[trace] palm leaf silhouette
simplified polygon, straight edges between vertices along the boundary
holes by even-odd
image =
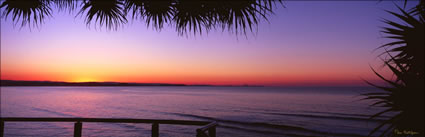
[[[207,8],[203,8],[206,6],[207,2],[199,0],[181,0],[183,1],[178,1],[174,6],[176,11],[175,15],[173,19],[175,22],[176,29],[180,35],[181,34],[182,34],[193,31],[194,34],[198,33],[202,34],[202,30],[209,31],[210,29],[211,24],[212,20],[209,16]]]
[[[144,4],[144,11],[142,14],[142,15],[145,20],[147,26],[149,26],[151,23],[152,21],[152,27],[158,29],[162,29],[164,24],[170,22],[174,14],[174,10],[172,8],[172,1],[168,0],[159,1],[155,1],[151,0],[152,1],[146,1],[142,4]]]
[[[137,19],[138,16],[136,15],[142,15],[139,13],[143,13],[143,0],[125,0],[124,5],[125,13],[127,16],[130,12],[132,14],[132,18],[135,19]]]
[[[425,13],[425,2],[424,0],[420,0],[418,5],[411,9],[410,8],[410,12],[408,13],[415,15],[424,15]]]
[[[94,21],[95,23],[99,23],[100,27],[104,25],[109,29],[117,30],[119,26],[120,26],[127,23],[127,21],[123,8],[124,3],[120,1],[114,0],[90,0],[88,1],[84,1],[84,3],[81,9],[78,14],[82,14],[82,13],[87,11],[85,20],[87,25],[90,26],[91,22]]]
[[[387,60],[390,62],[396,60],[407,67],[408,69],[412,69],[423,70],[425,64],[416,62],[424,62],[424,39],[425,35],[423,31],[425,29],[424,24],[425,21],[423,17],[424,14],[420,14],[420,18],[417,18],[403,10],[404,9],[399,8],[401,14],[389,11],[388,12],[402,20],[406,24],[397,23],[393,21],[385,20],[383,21],[391,27],[384,27],[382,32],[389,35],[385,37],[396,40],[394,41],[383,45],[379,48],[390,48],[389,52],[396,54],[393,59]]]
[[[368,82],[367,83],[386,92],[380,92],[363,94],[366,100],[372,100],[376,101],[370,106],[374,106],[386,108],[386,109],[370,117],[372,119],[385,114],[389,114],[393,116],[379,125],[370,132],[369,136],[376,134],[380,130],[384,131],[379,136],[393,136],[392,132],[395,128],[401,131],[411,131],[418,132],[420,137],[424,135],[424,91],[425,93],[424,84],[424,23],[423,12],[423,6],[416,6],[415,12],[407,12],[403,9],[399,7],[401,14],[389,11],[388,12],[403,21],[403,24],[387,20],[383,20],[390,27],[383,27],[383,33],[387,34],[386,38],[394,39],[394,41],[381,46],[378,48],[385,48],[387,51],[382,54],[380,54],[390,58],[384,60],[385,66],[389,68],[394,75],[396,79],[387,79],[372,69],[375,74],[387,84],[387,86],[381,86]],[[422,7],[422,9],[417,9],[418,7]]]
[[[74,10],[78,6],[77,1],[73,0],[52,0],[53,2],[59,10],[68,10],[70,12]]]
[[[261,16],[265,17],[265,16],[262,11],[263,7],[264,6],[260,5],[255,1],[245,1],[242,3],[228,3],[232,6],[227,7],[229,11],[229,15],[227,16],[223,16],[226,18],[222,18],[221,23],[222,23],[229,29],[231,29],[233,25],[233,27],[235,32],[237,33],[242,31],[245,35],[246,29],[244,28],[249,28],[251,31],[253,26],[254,25],[258,24],[258,19],[257,21],[258,16],[257,14],[261,15]],[[259,8],[261,9],[257,9],[257,7]]]
[[[424,77],[416,74],[408,70],[406,66],[396,60],[395,62],[390,63],[385,61],[385,65],[389,68],[396,78],[395,80],[386,79],[382,75],[378,73],[372,68],[373,72],[380,78],[387,83],[387,86],[381,86],[365,81],[369,84],[375,87],[383,90],[385,92],[378,92],[362,94],[364,95],[366,100],[372,100],[375,102],[370,106],[382,107],[386,109],[369,117],[372,119],[386,114],[393,115],[390,119],[386,120],[379,125],[373,130],[370,132],[369,136],[373,135],[378,132],[381,128],[383,131],[379,136],[390,136],[392,132],[389,132],[395,129],[402,130],[419,132],[422,136],[424,132],[424,125],[423,121],[424,109],[423,111],[424,103],[424,87],[423,85],[424,81]],[[393,59],[395,59],[388,52],[387,54]],[[382,129],[382,128],[386,126],[388,128]]]
[[[220,28],[224,30],[228,30],[237,34],[246,34],[247,30],[252,31],[258,24],[260,20],[267,20],[267,16],[272,13],[272,7],[278,2],[282,0],[239,0],[235,1],[219,0],[86,0],[82,1],[68,0],[52,0],[51,2],[46,0],[29,0],[25,1],[13,0],[7,0],[1,4],[1,8],[6,7],[4,15],[12,14],[14,22],[22,17],[22,26],[24,26],[34,18],[36,25],[43,21],[44,17],[50,15],[51,11],[50,7],[52,2],[56,8],[60,10],[69,10],[70,12],[79,9],[77,15],[81,15],[85,14],[85,21],[88,26],[92,24],[99,25],[100,27],[104,26],[108,29],[116,30],[120,26],[126,24],[128,21],[126,17],[131,14],[133,19],[141,18],[145,22],[147,26],[160,30],[167,24],[175,27],[179,35],[188,34],[188,33],[201,34],[212,29]]]
[[[180,35],[191,31],[202,34],[203,30],[207,32],[212,29],[219,27],[235,33],[236,34],[246,34],[247,29],[253,32],[253,28],[259,24],[259,20],[263,19],[267,20],[267,15],[272,13],[271,7],[277,2],[282,2],[279,0],[270,0],[266,1],[260,0],[227,1],[228,0],[181,0],[175,4],[176,13],[174,19],[176,24],[176,28]]]
[[[6,8],[3,10],[2,17],[8,18],[9,14],[10,14],[14,15],[12,17],[13,23],[14,21],[16,26],[20,21],[20,26],[22,27],[28,25],[29,27],[34,26],[32,27],[37,27],[43,23],[45,18],[51,16],[51,9],[49,6],[49,1],[43,0],[25,0],[27,1],[19,0],[5,0],[0,6],[0,8]]]

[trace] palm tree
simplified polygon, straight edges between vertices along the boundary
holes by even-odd
[[[52,0],[56,7],[60,10],[68,10],[70,12],[74,11],[77,7],[78,5],[77,1],[73,0]]]
[[[375,129],[371,131],[369,135],[374,135],[380,130],[384,131],[379,136],[389,136],[396,135],[392,132],[396,129],[400,131],[410,131],[419,133],[419,137],[424,135],[424,91],[424,45],[424,10],[423,1],[421,1],[419,5],[407,12],[403,9],[399,8],[401,14],[389,11],[388,12],[402,20],[406,24],[397,23],[393,21],[385,20],[383,21],[390,27],[384,27],[383,33],[387,34],[387,38],[393,39],[394,41],[383,45],[379,48],[386,48],[387,51],[382,54],[389,59],[384,60],[385,66],[389,68],[394,75],[396,79],[387,79],[372,69],[378,77],[387,83],[387,86],[381,86],[368,82],[367,83],[384,91],[364,94],[366,99],[376,101],[370,106],[375,106],[384,108],[386,109],[370,117],[372,119],[385,114],[389,114],[393,116],[379,125]]]
[[[391,64],[387,62],[385,62],[386,65],[392,72],[396,77],[396,80],[387,79],[385,78],[374,70],[375,74],[388,84],[385,86],[380,86],[369,82],[367,83],[382,90],[386,92],[378,92],[362,94],[367,97],[364,99],[376,101],[370,106],[382,107],[386,109],[376,114],[372,116],[371,115],[371,119],[381,116],[385,114],[393,114],[391,118],[381,123],[375,128],[370,132],[369,136],[374,134],[381,129],[383,131],[380,136],[390,136],[393,130],[396,129],[402,131],[411,131],[420,133],[420,135],[424,135],[424,99],[424,77],[415,74],[408,71],[406,66],[404,66],[399,62],[396,61]]]
[[[384,27],[383,33],[388,34],[387,38],[390,38],[396,40],[381,46],[380,48],[389,48],[389,52],[396,54],[392,59],[386,60],[389,62],[399,61],[403,65],[405,65],[407,69],[423,74],[417,74],[419,75],[423,75],[424,65],[424,36],[425,38],[424,29],[424,13],[419,14],[418,13],[419,17],[414,17],[413,13],[410,14],[403,10],[403,9],[399,8],[401,12],[401,14],[396,13],[389,11],[388,12],[402,20],[405,24],[398,23],[387,20],[383,21],[391,27]],[[423,63],[417,63],[421,61]]]
[[[234,31],[237,35],[239,33],[246,34],[246,28],[253,32],[253,27],[259,23],[260,18],[267,20],[267,15],[273,13],[271,9],[274,1],[259,1],[251,0],[253,1],[246,0],[248,1],[228,1],[224,2],[221,6],[217,8],[219,12],[217,12],[218,16],[218,23],[221,24],[222,28],[230,31]]]
[[[181,0],[183,1],[178,1],[174,6],[176,10],[175,17],[174,15],[173,19],[175,22],[176,29],[180,35],[193,31],[194,34],[198,33],[198,31],[201,35],[203,29],[208,32],[211,28],[212,23],[213,21],[209,13],[210,11],[206,8],[205,8],[209,2],[205,1],[189,0]]]
[[[94,22],[99,22],[100,27],[104,26],[105,24],[106,28],[116,30],[120,26],[127,23],[127,21],[123,8],[124,3],[120,1],[114,0],[91,0],[87,1],[84,1],[84,3],[81,9],[78,13],[79,15],[87,10],[86,16],[85,20],[87,25],[90,26],[91,21],[95,18]]]
[[[425,2],[424,0],[420,0],[418,5],[415,6],[417,7],[412,8],[409,13],[413,14],[414,15],[420,15],[418,14],[424,15],[425,13]]]
[[[247,28],[250,32],[257,26],[260,20],[267,20],[267,15],[273,14],[272,7],[282,0],[240,0],[236,1],[220,0],[122,0],[86,0],[82,1],[68,0],[55,0],[51,1],[43,0],[7,0],[1,4],[0,8],[7,7],[3,14],[7,16],[11,13],[13,16],[13,21],[17,23],[22,16],[22,27],[27,25],[34,19],[37,25],[41,24],[45,16],[50,16],[51,10],[50,6],[55,6],[60,10],[79,11],[77,15],[81,15],[85,12],[85,21],[88,26],[92,24],[104,26],[108,29],[115,30],[128,22],[127,17],[130,13],[133,19],[142,18],[146,25],[161,31],[165,24],[175,27],[179,35],[191,33],[198,34],[214,29],[219,28],[240,34],[246,34]]]
[[[45,0],[29,0],[25,1],[11,0],[5,0],[0,6],[0,8],[5,8],[1,16],[7,18],[9,14],[13,15],[12,19],[16,26],[19,22],[21,27],[28,25],[31,29],[32,25],[33,27],[37,27],[42,23],[44,22],[45,17],[47,17],[51,16],[51,9],[49,6],[49,1]]]
[[[128,0],[126,3],[127,8],[125,9],[132,9],[133,13],[132,11],[133,18],[140,16],[144,21],[148,27],[150,26],[154,28],[155,29],[160,30],[163,28],[164,24],[170,23],[175,11],[172,7],[172,3],[173,4],[171,0],[163,0],[159,1],[151,0]]]

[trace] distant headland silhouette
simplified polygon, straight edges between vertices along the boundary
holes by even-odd
[[[265,87],[261,85],[220,85],[200,84],[188,84],[168,83],[136,83],[116,82],[72,82],[52,81],[33,81],[13,80],[2,80],[1,79],[0,86],[227,86],[248,87]]]

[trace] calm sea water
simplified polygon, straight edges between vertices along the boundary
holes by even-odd
[[[1,87],[1,117],[85,117],[108,118],[142,118],[190,120],[217,121],[220,125],[217,129],[217,136],[227,137],[250,136],[257,137],[290,136],[365,136],[379,121],[369,121],[367,116],[378,111],[377,109],[368,107],[369,102],[359,101],[361,92],[375,90],[367,88],[287,88],[265,87]],[[5,124],[5,136],[38,136],[73,136],[73,123],[23,123],[11,122]],[[120,136],[124,137],[139,136],[150,136],[151,124],[83,123],[83,136]],[[164,137],[171,136],[195,136],[195,130],[200,126],[188,126],[160,125],[160,136]]]

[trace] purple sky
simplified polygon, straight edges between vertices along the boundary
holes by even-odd
[[[329,1],[284,1],[285,8],[278,7],[273,15],[269,16],[269,22],[263,21],[258,25],[258,32],[244,36],[237,36],[226,31],[217,30],[204,35],[179,36],[174,27],[168,26],[159,32],[151,28],[147,28],[145,24],[139,20],[133,20],[117,31],[109,31],[102,29],[87,28],[83,18],[75,17],[76,13],[58,12],[54,8],[52,18],[46,20],[40,29],[33,29],[14,27],[10,18],[1,20],[1,79],[28,80],[79,81],[106,81],[139,82],[181,83],[192,84],[226,84],[293,85],[363,85],[361,78],[373,80],[377,78],[371,73],[369,65],[375,66],[379,71],[380,60],[376,57],[381,51],[371,52],[378,46],[388,42],[379,31],[381,26],[385,26],[381,19],[396,19],[383,10],[397,11],[394,3],[389,1],[378,2],[372,1],[351,1],[347,2]]]

